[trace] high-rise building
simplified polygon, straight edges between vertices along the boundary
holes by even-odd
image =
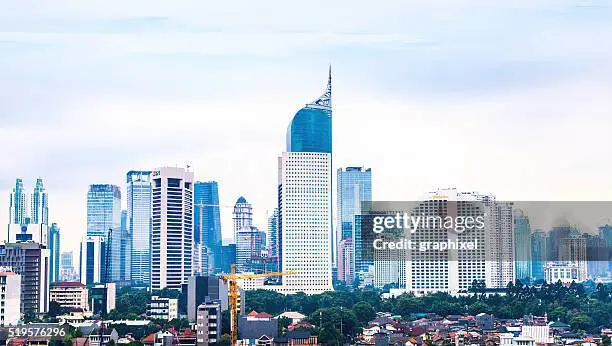
[[[547,240],[547,249],[548,261],[560,261],[561,257],[560,252],[562,239],[567,238],[571,233],[575,233],[575,228],[569,225],[558,225],[554,226],[548,235]]]
[[[194,242],[200,246],[202,268],[213,268],[217,271],[220,270],[221,248],[222,243],[218,185],[216,181],[209,181],[207,182],[196,182],[194,185]],[[213,259],[213,263],[209,263],[209,258]],[[209,272],[203,272],[204,276]]]
[[[607,248],[608,252],[606,258],[607,258],[608,266],[608,271],[612,272],[612,226],[611,226],[607,224],[602,226],[598,227],[599,231],[599,236],[604,239],[607,243]]]
[[[80,282],[85,285],[89,285],[97,283],[106,283],[109,279],[107,275],[109,259],[108,258],[108,249],[106,239],[104,236],[86,236],[81,243],[80,256]]]
[[[193,180],[194,174],[182,168],[174,167],[163,167],[152,171],[153,191],[152,210],[151,261],[151,290],[160,290],[164,288],[181,289],[182,284],[187,283],[187,279],[192,275],[193,267],[192,262],[193,240]]]
[[[274,271],[278,271],[278,248],[279,246],[278,241],[279,237],[278,230],[278,208],[274,208],[273,213],[268,218],[268,227],[267,242],[269,250],[269,254],[274,265]]]
[[[57,223],[53,223],[49,229],[48,242],[48,247],[50,251],[50,282],[52,283],[56,282],[60,280],[60,229]]]
[[[14,273],[21,275],[21,313],[44,313],[48,311],[49,295],[49,250],[37,243],[29,242],[27,243],[8,243],[0,245],[0,266],[5,267],[11,267]]]
[[[236,235],[236,272],[262,272],[264,268],[260,265],[262,262],[262,252],[264,251],[266,244],[266,236],[265,232],[259,231],[255,226],[247,226],[238,231]]]
[[[503,288],[515,279],[514,266],[514,235],[513,208],[511,203],[496,201],[494,196],[468,192],[459,192],[455,189],[442,189],[427,194],[411,211],[413,216],[445,218],[449,216],[454,219],[473,217],[482,219],[482,227],[474,227],[468,231],[459,232],[435,222],[429,222],[420,226],[417,232],[405,232],[406,238],[419,245],[418,248],[406,250],[406,272],[405,283],[406,289],[419,294],[438,291],[453,292],[470,289],[474,282],[484,282],[487,288]],[[435,243],[445,242],[474,243],[472,251],[453,248],[443,252],[434,248],[421,249],[420,245],[428,242]]]
[[[580,273],[579,272],[579,277],[587,278],[587,262],[586,239],[578,233],[571,232],[569,236],[561,239],[560,244],[559,254],[561,262],[568,262],[576,264]]]
[[[282,277],[282,284],[271,288],[285,294],[300,292],[314,294],[332,290],[332,176],[331,172],[332,148],[332,126],[331,69],[325,93],[320,97],[297,112],[290,123],[287,133],[287,150],[279,158],[278,200],[279,206],[279,248],[280,266],[282,271],[296,271],[295,275]]]
[[[231,273],[231,265],[236,263],[236,243],[231,244],[223,245],[221,249],[221,273]]]
[[[345,239],[340,241],[338,248],[338,260],[337,264],[338,270],[338,280],[347,284],[352,284],[355,278],[354,272],[353,259],[353,248],[352,239]]]
[[[252,220],[253,216],[252,211],[252,205],[246,201],[246,200],[243,196],[239,197],[234,206],[233,214],[234,236],[235,240],[238,232],[243,228],[252,226]]]
[[[544,231],[540,230],[535,230],[531,235],[531,250],[532,258],[531,267],[532,276],[534,280],[544,280],[544,266],[546,263],[548,258],[547,251],[547,235]]]
[[[531,230],[529,218],[522,210],[516,208],[514,219],[515,253],[515,261],[516,279],[521,280],[529,280],[532,278],[531,267],[531,259],[532,255],[531,250]]]
[[[119,230],[121,222],[121,195],[119,186],[107,184],[95,184],[90,185],[87,197],[87,236],[101,236],[108,237],[109,230]]]
[[[23,180],[17,177],[15,186],[12,191],[10,197],[10,208],[9,210],[10,220],[9,224],[14,224],[21,225],[26,223],[26,219],[28,215],[27,208],[27,196],[23,186]]]
[[[37,224],[43,224],[48,225],[48,197],[42,180],[43,179],[39,178],[36,180],[36,184],[31,197],[31,208],[30,223]]]
[[[337,171],[337,220],[338,224],[336,228],[336,244],[338,244],[343,240],[350,239],[353,245],[354,238],[355,216],[360,214],[362,202],[370,202],[372,199],[372,173],[370,168],[356,167],[346,167],[345,169],[339,168]],[[354,262],[351,260],[351,267],[350,271],[355,271]],[[338,246],[337,257],[341,256],[339,247]]]
[[[0,295],[0,327],[11,326],[16,326],[21,316],[20,310],[21,306],[21,276],[8,267],[0,267],[0,292],[2,292]]]
[[[68,251],[66,252],[62,252],[60,256],[60,270],[59,281],[65,282],[68,281],[80,281],[80,273],[75,269],[73,259],[73,251]]]
[[[127,174],[127,229],[131,243],[130,270],[132,285],[139,287],[150,287],[151,245],[151,218],[152,198],[151,171],[129,171]]]
[[[585,239],[586,245],[586,250],[587,272],[590,277],[607,276],[608,272],[609,248],[606,240],[599,236],[585,233],[581,236]]]
[[[118,229],[110,229],[108,234],[107,245],[109,264],[109,270],[107,273],[108,282],[116,282],[120,286],[129,285],[131,280],[130,269],[131,269],[130,265],[131,253],[130,249],[131,243],[127,227],[127,211],[122,209],[120,219],[120,225]]]
[[[217,300],[221,301],[221,309],[225,311],[228,309],[228,285],[220,278],[212,276],[193,276],[189,278],[186,290],[182,295],[187,296],[186,304],[187,316],[189,321],[195,321],[196,317],[196,307],[205,302],[207,298],[213,300]]]

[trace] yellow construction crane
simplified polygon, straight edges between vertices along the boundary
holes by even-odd
[[[292,275],[297,273],[292,271],[284,272],[271,272],[258,274],[248,273],[238,274],[236,273],[235,264],[231,264],[231,273],[223,276],[224,282],[228,283],[229,288],[228,296],[230,312],[231,334],[231,345],[233,346],[237,345],[238,335],[238,315],[239,313],[237,309],[239,296],[240,297],[237,280],[244,279],[249,279],[270,277]]]

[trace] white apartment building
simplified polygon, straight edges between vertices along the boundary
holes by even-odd
[[[208,301],[198,306],[197,310],[196,331],[196,346],[205,345],[216,344],[221,335],[221,302],[217,300]]]
[[[584,269],[580,264],[575,262],[558,261],[556,262],[547,262],[544,267],[544,273],[546,282],[551,283],[555,283],[559,281],[563,283],[580,282],[586,281],[587,279],[586,271]]]
[[[17,274],[7,267],[0,267],[0,327],[16,325],[20,319],[21,293],[21,275]]]
[[[89,300],[88,289],[81,282],[61,282],[53,285],[50,290],[50,301],[56,301],[60,306],[68,308],[78,308],[88,312],[89,308]]]
[[[178,318],[178,299],[174,298],[170,298],[155,296],[151,296],[147,306],[146,314],[148,319],[157,320],[165,320],[169,321]]]
[[[332,290],[332,244],[331,185],[332,181],[331,172],[331,154],[322,152],[284,152],[279,159],[279,192],[280,258],[280,266],[283,271],[295,271],[297,274],[282,277],[282,286],[268,286],[274,290],[284,294],[292,294],[298,292],[303,292],[307,294],[316,294]]]
[[[193,188],[194,174],[182,168],[174,167],[163,167],[152,171],[152,221],[151,244],[151,290],[160,290],[164,288],[181,289],[181,285],[187,282],[193,271]]]

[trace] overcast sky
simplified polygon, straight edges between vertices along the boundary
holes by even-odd
[[[265,229],[265,216],[276,204],[277,157],[284,149],[285,131],[295,111],[324,92],[329,63],[333,70],[333,141],[335,166],[359,165],[373,168],[373,195],[375,200],[412,200],[438,186],[494,194],[506,200],[609,200],[612,195],[611,131],[612,117],[612,8],[608,1],[497,1],[483,0],[405,1],[216,1],[51,1],[5,0],[0,2],[0,225],[8,223],[9,195],[16,177],[22,177],[30,192],[37,176],[43,177],[49,194],[50,220],[61,225],[63,248],[76,248],[86,229],[86,194],[89,183],[119,184],[125,197],[125,175],[128,170],[191,163],[198,180],[218,180],[222,205],[232,205],[241,194],[253,204],[256,224]],[[231,209],[225,208],[222,215],[224,238],[231,236]]]

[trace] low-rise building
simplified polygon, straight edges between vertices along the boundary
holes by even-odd
[[[20,318],[21,294],[21,275],[17,274],[10,268],[4,267],[0,267],[0,306],[2,307],[0,310],[0,327],[16,325]]]
[[[221,313],[222,306],[219,300],[208,300],[204,303],[199,305],[197,309],[196,330],[196,345],[207,345],[217,343],[221,335],[222,326]]]
[[[278,334],[278,320],[271,317],[271,315],[264,312],[259,312],[253,311],[245,316],[240,316],[238,323],[239,339],[258,339],[265,335],[269,337],[276,337]]]
[[[563,283],[580,282],[587,280],[586,270],[584,271],[581,264],[575,262],[563,261],[557,261],[555,262],[547,262],[544,267],[545,280],[550,283],[555,283],[559,281]]]
[[[104,284],[98,284],[91,287],[90,292],[90,308],[94,314],[98,314],[107,313],[114,309],[116,305],[116,287],[115,283],[108,283]]]
[[[154,320],[165,320],[169,321],[178,318],[178,299],[174,298],[170,298],[155,296],[151,296],[151,297],[148,303],[146,312],[147,318]]]
[[[56,301],[61,307],[79,309],[83,311],[89,311],[88,289],[81,282],[60,282],[53,285],[50,290],[50,301]]]

